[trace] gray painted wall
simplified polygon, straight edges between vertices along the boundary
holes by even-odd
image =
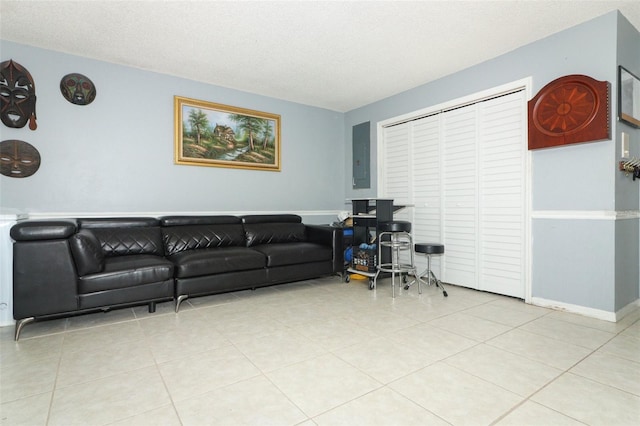
[[[349,209],[346,199],[377,196],[377,122],[532,76],[534,94],[549,82],[564,75],[577,73],[612,82],[612,140],[539,150],[532,153],[533,262],[532,296],[612,313],[637,300],[640,288],[638,258],[640,240],[638,183],[626,178],[615,168],[620,154],[620,131],[630,132],[632,155],[640,156],[640,131],[617,122],[617,67],[619,63],[640,76],[640,33],[615,11],[439,80],[343,114],[192,81],[1,41],[2,61],[11,58],[28,68],[36,81],[38,130],[0,128],[2,140],[20,138],[39,148],[43,163],[38,173],[28,179],[12,179],[0,176],[0,213],[42,212],[49,213],[161,212],[280,211],[308,212],[319,220],[317,212]],[[282,173],[173,165],[173,95],[179,95],[282,115]],[[371,189],[351,189],[351,126],[371,121]],[[97,86],[98,94],[95,102],[83,108],[64,101],[58,89],[61,76],[75,71],[89,76]],[[631,219],[615,220],[607,216],[623,210],[633,212]],[[540,211],[557,212],[561,217],[535,218]],[[573,211],[583,215],[596,212],[596,218],[572,218]],[[318,223],[333,219],[330,213]]]
[[[640,243],[640,221],[626,220],[617,223],[616,232],[616,309],[620,309],[640,296]],[[640,33],[622,16],[618,16],[618,25],[617,63],[640,77]],[[616,210],[621,211],[638,209],[640,205],[640,181],[634,181],[620,172],[615,173],[616,201]],[[620,142],[622,131],[629,134],[631,151],[630,155],[640,158],[640,130],[634,128],[623,122],[617,122],[617,135]],[[617,142],[616,147],[615,159],[619,159],[621,155],[621,143]],[[617,92],[616,94],[616,109],[617,107]]]
[[[26,67],[36,82],[38,130],[1,128],[2,139],[20,139],[33,145],[40,151],[42,162],[39,172],[29,178],[15,179],[0,176],[1,208],[4,213],[34,212],[57,213],[102,213],[225,212],[270,212],[275,211],[311,213],[337,211],[343,208],[345,175],[343,134],[344,128],[343,114],[336,112],[150,72],[8,42],[0,41],[2,60],[12,59]],[[275,172],[178,165],[174,165],[174,95],[230,105],[281,115],[282,171]],[[97,88],[97,98],[88,106],[73,105],[62,97],[59,88],[61,78],[72,71],[89,76]],[[321,220],[335,220],[334,214]]]
[[[376,124],[380,121],[462,97],[531,76],[533,83],[532,96],[554,79],[571,74],[583,74],[611,82],[611,140],[532,151],[532,297],[607,312],[615,312],[638,299],[638,222],[638,182],[633,182],[616,169],[620,153],[620,126],[617,122],[617,66],[620,62],[636,74],[640,74],[640,34],[619,12],[612,12],[457,73],[347,113],[345,118],[346,166],[351,165],[349,141],[352,125],[365,121],[372,122],[372,187],[367,190],[353,190],[347,180],[345,190],[348,198],[373,197],[377,196],[377,143]],[[624,125],[624,130],[631,134],[631,155],[640,156],[640,131]],[[632,219],[616,220],[616,210],[633,210]]]

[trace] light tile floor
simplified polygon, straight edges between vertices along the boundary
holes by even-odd
[[[400,290],[393,300],[389,280],[382,280],[373,292],[363,280],[347,284],[335,277],[261,289],[190,299],[175,314],[171,303],[161,304],[153,315],[144,306],[27,325],[19,342],[13,342],[13,327],[0,328],[0,425],[493,425],[640,425],[640,311],[634,312],[616,324],[528,305],[516,299],[449,286],[447,299],[435,288]]]

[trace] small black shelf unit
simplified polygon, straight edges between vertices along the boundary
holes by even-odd
[[[368,198],[364,199],[352,199],[353,237],[352,244],[354,255],[361,243],[373,243],[378,244],[379,238],[379,233],[378,224],[382,222],[387,222],[392,220],[395,212],[405,207],[405,206],[393,204],[393,199],[377,199]],[[389,263],[391,256],[390,247],[382,247],[381,257],[378,262],[385,263]],[[369,277],[370,288],[373,288],[373,280],[376,273],[367,273],[349,267],[348,272],[364,275]],[[347,275],[347,282],[349,279],[349,275]]]

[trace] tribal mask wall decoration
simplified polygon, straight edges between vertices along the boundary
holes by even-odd
[[[0,111],[0,119],[7,127],[16,128],[23,128],[29,121],[29,128],[34,131],[37,127],[35,110],[36,102],[35,83],[29,72],[22,66],[12,60],[0,62],[0,98],[1,102]]]
[[[60,83],[60,89],[64,97],[70,102],[77,105],[88,105],[95,99],[96,93],[96,88],[92,81],[84,75],[77,73],[71,73],[73,74],[68,74],[63,77]]]
[[[18,140],[5,140],[0,143],[0,174],[10,177],[17,178],[23,178],[33,175],[39,168],[41,159],[38,150],[30,144],[26,142]]]

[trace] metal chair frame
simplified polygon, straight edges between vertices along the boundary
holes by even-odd
[[[427,277],[426,284],[430,286],[434,283],[436,287],[440,288],[442,291],[444,296],[447,298],[448,294],[441,282],[437,277],[431,268],[431,257],[434,253],[428,253],[419,251],[427,256],[427,268],[420,274],[416,276],[419,286],[419,293],[421,293],[421,289],[420,284],[422,282],[422,278]],[[416,279],[413,280],[413,281],[405,286],[405,290],[407,290],[415,283]],[[442,253],[435,253],[437,254],[444,254]],[[412,254],[414,250],[413,249]]]
[[[414,276],[413,282],[418,281],[419,291],[421,294],[421,286],[422,280],[417,273],[417,269],[414,262],[413,239],[411,233],[404,231],[384,231],[379,234],[378,239],[378,259],[382,259],[382,247],[389,247],[391,250],[391,263],[378,263],[376,274],[374,278],[374,288],[376,287],[378,275],[382,272],[390,273],[392,280],[392,295],[395,299],[395,276],[398,275],[402,283],[402,278],[403,274],[408,275],[410,274]],[[400,263],[400,252],[404,250],[409,250],[410,254],[410,263]],[[408,286],[404,288],[408,289]]]

